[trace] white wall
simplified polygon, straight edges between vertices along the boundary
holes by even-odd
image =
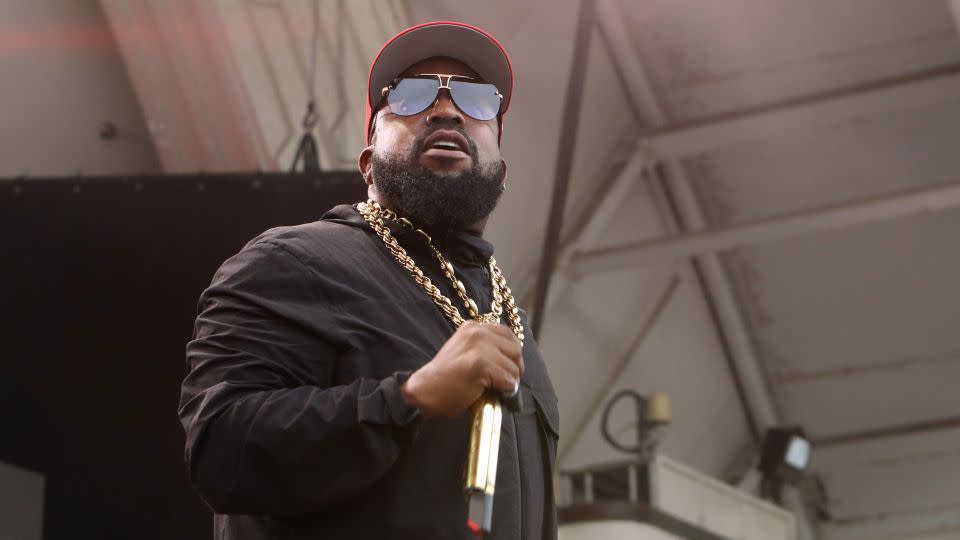
[[[132,89],[116,46],[97,0],[0,0],[0,20],[3,28],[0,43],[0,70],[3,80],[0,91],[0,177],[158,172],[159,165],[136,97]],[[108,142],[98,136],[98,127],[109,120],[119,127],[119,138]]]

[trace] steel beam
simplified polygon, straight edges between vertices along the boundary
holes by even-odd
[[[869,120],[895,110],[924,106],[954,100],[960,93],[960,64],[943,67],[819,94],[747,110],[654,129],[641,135],[637,142],[638,148],[653,160],[662,161],[700,154],[731,145],[774,137],[782,134],[785,126],[790,126],[791,132],[812,130],[855,121]]]
[[[631,337],[615,355],[617,361],[613,368],[606,376],[603,383],[596,386],[585,409],[578,414],[569,435],[564,435],[557,454],[557,463],[563,465],[576,445],[581,439],[592,418],[601,411],[605,401],[621,379],[624,372],[634,359],[638,350],[653,329],[673,297],[680,284],[680,279],[672,268],[668,273],[664,273],[665,284],[655,286],[660,292],[657,301],[644,318],[637,318],[637,324]]]
[[[554,185],[544,244],[542,252],[534,298],[532,329],[534,336],[539,336],[545,314],[545,309],[551,278],[556,264],[563,218],[576,143],[576,136],[578,129],[589,49],[595,18],[595,0],[581,0],[573,51],[573,57],[565,100],[562,127],[558,145]]]
[[[573,255],[571,262],[573,271],[581,273],[600,272],[673,258],[694,256],[773,241],[796,236],[839,229],[940,211],[960,206],[960,182],[929,188],[919,189],[797,212],[789,214],[700,231],[582,252]]]
[[[648,161],[636,151],[633,156],[613,179],[605,183],[602,193],[585,213],[585,217],[560,243],[550,290],[543,309],[545,315],[549,313],[556,297],[567,297],[576,283],[577,275],[571,272],[570,264],[573,256],[587,246],[594,245],[610,224],[627,194],[640,179]],[[529,274],[516,289],[521,292],[521,305],[526,305],[533,301],[535,274]]]

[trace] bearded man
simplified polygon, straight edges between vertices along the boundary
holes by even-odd
[[[526,540],[556,537],[553,479],[558,435],[557,399],[538,349],[493,257],[493,246],[482,237],[486,221],[504,190],[507,169],[500,152],[501,130],[512,92],[513,72],[503,47],[485,31],[462,23],[436,22],[409,28],[386,43],[372,66],[368,83],[367,144],[359,156],[359,169],[368,186],[368,201],[335,207],[316,222],[267,230],[222,265],[201,297],[193,340],[187,346],[188,373],[182,385],[179,414],[186,433],[186,459],[192,482],[214,512],[215,539],[464,539],[478,532],[467,527],[473,504],[464,493],[464,473],[471,430],[470,406],[491,392],[519,396],[512,410],[503,409],[495,474],[496,490],[488,538]]]

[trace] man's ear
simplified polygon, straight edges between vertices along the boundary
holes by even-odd
[[[358,167],[359,171],[363,177],[365,182],[368,186],[372,185],[371,164],[371,158],[373,151],[373,146],[371,145],[364,148],[361,152],[358,158]]]
[[[500,177],[501,185],[505,188],[507,176],[507,165],[505,160],[501,159],[501,179]]]

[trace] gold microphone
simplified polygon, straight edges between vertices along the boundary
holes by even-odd
[[[495,488],[503,412],[500,396],[486,391],[471,407],[471,426],[466,471],[465,491],[468,501],[468,514],[467,527],[477,536],[488,534],[491,529]],[[519,404],[519,381],[513,392],[503,396],[511,406]]]

